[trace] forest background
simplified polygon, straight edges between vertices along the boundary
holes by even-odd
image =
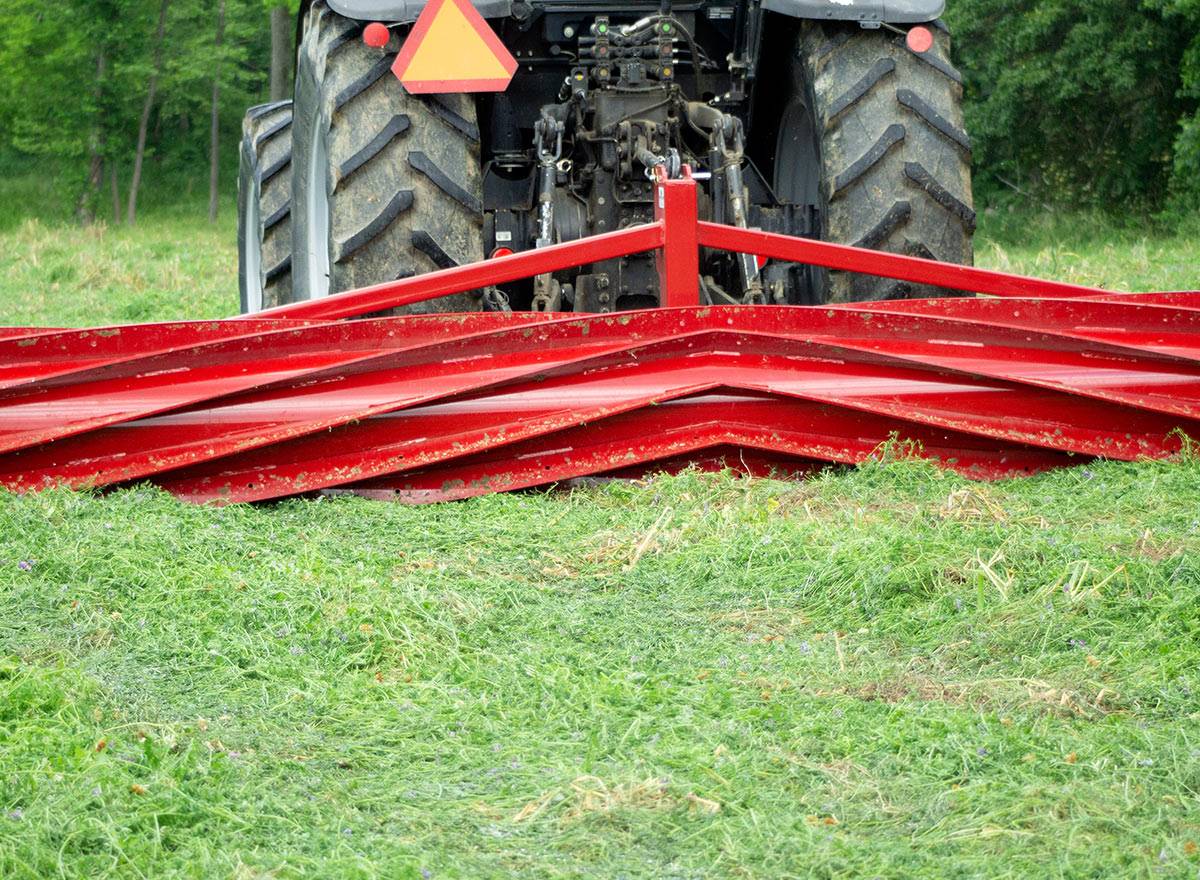
[[[296,7],[265,0],[6,0],[0,8],[0,191],[7,195],[0,228],[27,218],[134,224],[141,204],[172,205],[216,215],[232,209],[240,125],[246,106],[291,96]],[[955,59],[965,75],[968,122],[975,146],[976,199],[979,206],[1098,210],[1121,222],[1194,220],[1200,207],[1200,0],[951,0],[945,16],[955,36]]]

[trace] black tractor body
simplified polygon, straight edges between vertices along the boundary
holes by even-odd
[[[296,93],[289,126],[276,126],[267,140],[290,143],[290,209],[281,216],[277,183],[270,203],[243,222],[243,252],[264,251],[243,274],[243,305],[248,311],[627,227],[651,219],[654,174],[677,175],[684,164],[702,181],[701,216],[714,221],[962,263],[970,262],[974,218],[970,188],[970,143],[962,124],[961,79],[951,63],[941,0],[711,0],[661,3],[479,0],[474,5],[518,63],[504,91],[411,95],[390,70],[426,0],[312,0],[302,12]],[[706,302],[799,304],[930,295],[939,291],[745,256],[709,254],[701,258],[700,286]],[[628,257],[424,306],[434,310],[498,309],[605,312],[658,305],[658,279],[652,258]],[[386,24],[386,45],[366,45],[364,27]],[[280,255],[278,226],[291,235],[291,254]],[[247,137],[264,138],[261,110]],[[254,164],[257,148],[247,143],[242,159]]]

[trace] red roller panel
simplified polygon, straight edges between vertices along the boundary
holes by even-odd
[[[52,485],[109,486],[147,479],[193,501],[258,501],[320,491],[349,491],[413,502],[443,500],[572,480],[724,463],[749,473],[804,473],[822,465],[861,463],[892,438],[911,441],[915,453],[976,479],[1018,476],[1097,457],[1131,460],[1176,455],[1187,437],[1200,439],[1200,293],[1121,294],[697,222],[694,181],[659,181],[654,223],[233,319],[69,330],[0,327],[0,485],[20,492]],[[338,320],[644,250],[656,250],[667,308],[604,315],[444,314]],[[720,248],[988,294],[982,297],[800,307],[695,305],[699,247]]]

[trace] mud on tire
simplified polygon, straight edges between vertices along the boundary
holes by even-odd
[[[296,165],[293,216],[294,267],[293,300],[303,300],[483,259],[482,194],[478,128],[473,97],[463,94],[419,96],[408,94],[389,71],[401,41],[395,36],[383,50],[366,47],[361,40],[362,23],[341,17],[319,0],[310,8],[298,62],[294,139]],[[479,298],[463,293],[416,306],[404,311],[451,311],[479,309]]]
[[[971,145],[963,124],[961,76],[949,61],[949,35],[939,23],[929,26],[935,37],[934,46],[921,55],[908,50],[904,36],[884,30],[864,30],[856,26],[806,22],[801,28],[793,70],[795,102],[807,105],[819,174],[815,194],[822,213],[824,240],[961,264],[972,264],[975,217],[971,192]],[[946,295],[948,291],[868,276],[833,272],[823,278],[825,301],[860,301]],[[788,133],[781,130],[781,148]]]
[[[290,301],[292,238],[290,216],[291,209],[292,101],[283,101],[253,107],[245,114],[239,160],[238,206],[239,284],[242,314],[255,312]]]

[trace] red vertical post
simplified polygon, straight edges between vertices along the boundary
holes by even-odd
[[[699,304],[698,272],[699,268],[697,200],[696,186],[689,167],[684,165],[680,179],[667,179],[662,165],[658,169],[655,198],[655,219],[663,226],[663,246],[657,251],[656,259],[660,283],[660,305],[669,307],[694,306]]]

